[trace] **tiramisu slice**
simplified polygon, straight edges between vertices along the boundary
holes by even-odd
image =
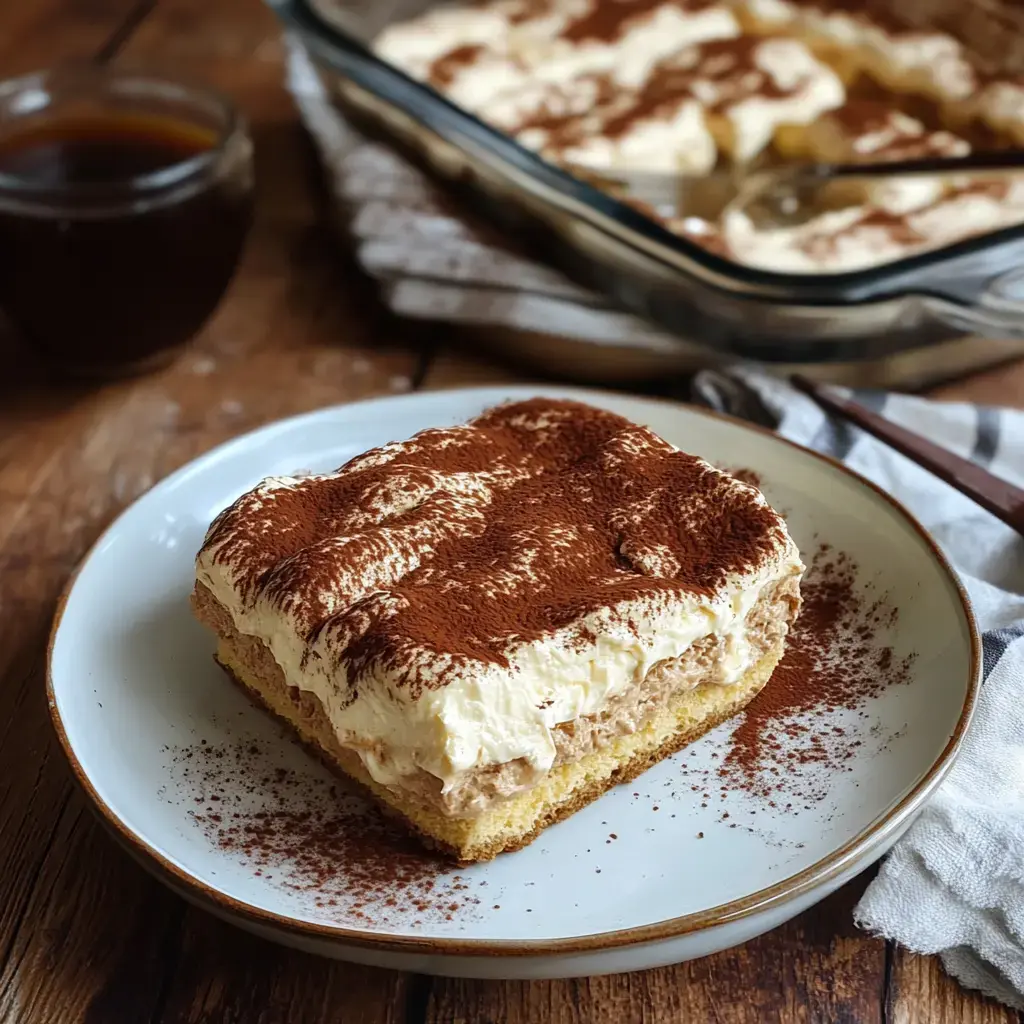
[[[743,708],[770,678],[800,603],[802,563],[784,522],[757,491],[617,415],[573,402],[538,399],[495,408],[462,427],[429,430],[355,458],[333,474],[266,480],[217,517],[198,556],[193,606],[219,637],[217,658],[231,676],[336,768],[355,780],[432,845],[464,861],[482,860],[522,846],[617,783],[628,780]]]

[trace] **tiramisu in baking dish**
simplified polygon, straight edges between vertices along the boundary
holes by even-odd
[[[635,203],[645,199],[635,180],[646,173],[698,179],[718,170],[727,183],[735,173],[796,161],[875,162],[967,154],[973,149],[1020,145],[1024,139],[1024,86],[1019,78],[999,77],[975,67],[961,43],[944,32],[910,28],[879,4],[838,0],[465,0],[431,5],[415,18],[391,23],[372,43],[377,55],[548,160]],[[737,212],[721,217],[721,190],[689,189],[683,209],[644,204],[643,212],[670,230],[736,262],[776,271],[806,274],[841,272],[873,266],[1024,221],[1022,190],[1013,180],[946,178],[864,189],[837,217],[827,203],[809,211],[806,223],[778,230]],[[710,207],[699,197],[716,196]]]
[[[234,679],[340,771],[357,782],[432,845],[464,861],[484,860],[529,843],[540,831],[659,761],[742,709],[770,679],[800,604],[801,559],[783,521],[760,492],[615,414],[573,402],[536,399],[491,409],[462,427],[430,430],[368,452],[328,475],[267,479],[217,516],[198,555],[193,603],[197,614],[218,635],[217,659]]]

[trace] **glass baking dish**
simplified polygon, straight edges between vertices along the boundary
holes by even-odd
[[[492,221],[544,242],[545,250],[575,276],[714,358],[739,357],[771,364],[842,364],[922,357],[968,335],[978,359],[957,358],[958,371],[1024,352],[1024,224],[868,269],[819,275],[776,273],[737,264],[674,234],[626,204],[558,168],[380,59],[368,48],[377,34],[391,22],[409,19],[431,4],[418,0],[268,0],[284,25],[304,42],[340,107],[365,131],[383,135],[461,189]],[[1013,61],[1024,59],[1024,13],[992,2],[944,3],[940,0],[900,8],[912,27],[930,25],[956,35],[985,67],[1014,72]],[[910,375],[921,380],[929,375],[918,366]],[[980,339],[1003,339],[997,347]]]

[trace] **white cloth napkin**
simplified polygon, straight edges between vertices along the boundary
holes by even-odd
[[[1024,642],[1024,543],[1013,531],[925,471],[855,429],[831,419],[780,380],[753,371],[739,370],[726,374],[708,370],[695,377],[690,398],[771,427],[788,438],[838,458],[903,501],[933,534],[965,581],[984,634],[984,686],[978,711],[958,762],[939,791],[888,858],[855,910],[859,925],[921,953],[940,954],[947,970],[964,984],[1024,1010]],[[554,270],[526,261],[446,205],[421,173],[383,146],[361,139],[334,110],[301,47],[290,45],[289,84],[324,161],[337,197],[353,211],[352,231],[360,264],[381,283],[385,300],[400,315],[545,331],[551,330],[597,343],[672,346],[674,341],[631,315],[613,309]],[[856,396],[892,419],[1024,486],[1024,413],[867,392]]]

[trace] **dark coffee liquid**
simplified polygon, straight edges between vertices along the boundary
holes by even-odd
[[[33,346],[52,362],[74,371],[103,373],[150,364],[194,334],[218,304],[237,263],[252,212],[249,181],[204,180],[174,196],[139,192],[135,207],[120,195],[114,203],[60,191],[68,186],[89,185],[93,190],[175,166],[214,147],[214,134],[176,121],[109,116],[86,121],[58,122],[0,139],[0,173],[27,183],[34,190],[31,205],[18,203],[15,189],[0,188],[0,306]],[[53,210],[37,197],[52,189]]]

